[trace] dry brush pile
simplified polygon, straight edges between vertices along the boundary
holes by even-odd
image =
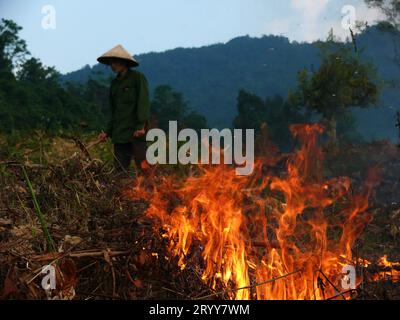
[[[0,298],[6,299],[194,299],[207,296],[221,299],[229,297],[222,286],[211,288],[201,278],[202,264],[199,252],[191,252],[187,267],[182,270],[178,266],[178,258],[171,255],[167,248],[167,241],[163,236],[164,230],[144,215],[149,204],[144,201],[133,201],[124,197],[122,190],[133,183],[133,179],[117,180],[112,173],[110,162],[98,159],[99,146],[93,140],[84,142],[78,139],[65,139],[55,138],[41,144],[37,150],[26,150],[20,158],[0,153]],[[400,211],[398,184],[400,171],[398,154],[389,145],[369,145],[373,150],[354,148],[353,161],[370,162],[371,152],[385,158],[379,160],[384,166],[382,183],[375,193],[370,210],[375,218],[367,228],[364,237],[357,244],[358,250],[372,262],[385,252],[393,260],[399,261]],[[398,284],[390,277],[377,281],[364,283],[355,297],[373,299],[400,299]],[[56,266],[57,290],[46,291],[41,288],[42,267],[49,264]],[[175,174],[177,179],[188,174],[188,168],[165,168],[156,172],[158,176]],[[339,154],[330,163],[332,170],[341,170],[340,164],[350,161]],[[30,155],[35,153],[39,156],[34,161]],[[381,156],[391,150],[391,157]],[[356,172],[353,180],[359,179]]]

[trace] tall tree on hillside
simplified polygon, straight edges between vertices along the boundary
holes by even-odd
[[[262,123],[266,121],[267,109],[262,98],[254,94],[242,89],[238,92],[237,103],[238,115],[234,121],[234,127],[240,129],[254,129],[258,133],[260,129]]]
[[[166,85],[162,85],[155,88],[154,94],[154,98],[151,104],[152,109],[152,113],[156,115],[159,127],[167,132],[168,128],[168,121],[176,121],[181,122],[187,109],[187,105],[183,98],[182,94],[173,90],[170,86]]]
[[[331,33],[326,42],[321,49],[323,54],[322,63],[319,70],[311,73],[307,70],[303,70],[298,73],[298,86],[297,90],[289,94],[289,98],[292,103],[302,105],[320,114],[327,128],[328,136],[330,145],[335,145],[337,142],[337,120],[339,116],[343,116],[350,107],[368,107],[372,104],[376,104],[378,97],[378,90],[376,74],[375,70],[372,65],[362,62],[359,57],[358,53],[354,53],[352,48],[348,45],[337,42]]]
[[[394,50],[394,59],[396,64],[400,67],[400,14],[400,0],[365,0],[369,7],[378,8],[385,16],[387,20],[379,22],[379,27],[383,30],[387,31],[392,33],[392,37]]]
[[[388,24],[389,22],[392,26],[398,30],[400,30],[400,0],[365,0],[368,6],[378,8],[385,14]]]
[[[94,79],[90,76],[89,79],[84,87],[83,94],[84,99],[92,102],[98,105],[103,113],[107,114],[110,112],[109,107],[109,100],[108,85],[103,84],[102,82],[97,79]]]
[[[156,88],[154,94],[154,98],[151,104],[152,112],[155,116],[157,120],[157,126],[165,131],[168,131],[169,121],[178,121],[178,125],[181,127],[187,127],[195,129],[207,128],[207,123],[205,117],[190,109],[182,94],[182,93],[174,91],[169,85],[161,85]]]
[[[183,119],[183,124],[186,128],[190,128],[200,132],[201,129],[205,129],[208,128],[208,124],[206,118],[202,115],[198,113],[195,111],[191,111],[186,113],[185,117]]]
[[[15,108],[10,101],[9,97],[15,92],[17,91],[17,83],[13,71],[23,62],[25,57],[28,53],[25,41],[19,38],[18,32],[22,29],[13,20],[2,19],[0,23],[0,131],[5,131],[7,132],[13,130],[15,126],[15,118],[13,113]]]
[[[102,128],[103,120],[97,103],[93,99],[69,90],[68,86],[63,87],[59,81],[59,73],[52,67],[46,67],[37,59],[33,57],[27,58],[30,54],[27,50],[25,41],[19,38],[20,27],[14,21],[2,19],[0,23],[0,131],[8,133],[17,130],[24,130],[41,129],[55,132],[61,129],[82,129],[81,124],[87,124],[88,130]]]
[[[257,135],[262,134],[262,130],[267,131],[267,135],[277,144],[282,148],[286,148],[290,146],[291,142],[291,135],[289,129],[289,125],[296,123],[303,123],[309,121],[309,115],[304,112],[298,105],[291,105],[282,97],[278,95],[268,97],[264,100],[258,96],[244,90],[240,90],[238,94],[237,101],[238,114],[234,120],[233,124],[235,128],[244,129],[254,129]]]
[[[58,85],[58,78],[60,74],[52,67],[46,67],[41,63],[39,59],[32,57],[21,64],[20,68],[17,73],[17,77],[19,80],[34,83],[46,82],[48,84],[52,83]]]
[[[18,33],[22,28],[13,21],[12,20],[2,19],[0,25],[0,73],[6,73],[11,74],[14,68],[19,66],[19,64],[23,63],[25,56],[29,53],[26,46],[26,42],[24,40],[20,39]],[[4,75],[0,76],[3,77]]]

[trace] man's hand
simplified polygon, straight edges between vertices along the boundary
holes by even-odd
[[[103,132],[101,132],[98,136],[98,140],[102,141],[100,142],[104,142],[106,141],[108,137],[107,133]]]
[[[142,129],[135,131],[133,135],[134,138],[137,138],[145,135],[145,128],[142,128]]]

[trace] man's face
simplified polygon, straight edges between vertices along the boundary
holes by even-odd
[[[113,72],[116,73],[120,73],[126,70],[127,68],[126,64],[124,62],[117,59],[112,59],[110,63],[110,66]]]

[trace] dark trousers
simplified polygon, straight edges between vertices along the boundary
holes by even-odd
[[[131,172],[130,167],[130,163],[133,157],[137,169],[139,170],[143,161],[146,160],[146,152],[147,148],[146,141],[142,139],[136,139],[131,143],[118,144],[114,144],[114,156],[115,154],[114,163],[114,167],[117,173],[124,173],[126,174]]]

